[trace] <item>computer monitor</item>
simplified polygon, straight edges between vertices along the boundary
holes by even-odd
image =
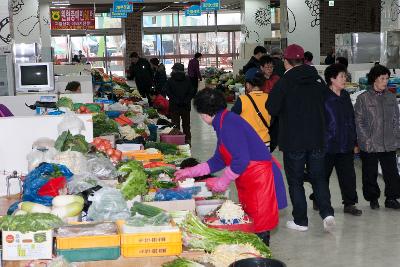
[[[16,92],[31,92],[54,91],[54,84],[53,63],[49,62],[50,63],[18,63],[16,66]]]

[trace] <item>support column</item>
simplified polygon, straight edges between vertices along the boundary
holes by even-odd
[[[23,43],[31,44],[32,43],[40,43],[40,37],[39,0],[25,0],[23,1],[12,1],[13,5],[17,6],[16,10],[14,10],[12,19],[13,23],[13,29],[14,41],[16,44]]]
[[[243,59],[249,59],[253,54],[254,48],[258,45],[264,45],[264,39],[272,37],[271,28],[271,18],[270,1],[260,0],[242,0],[241,5],[242,32],[241,41],[240,57]]]
[[[41,50],[40,55],[41,53],[41,58],[42,62],[52,62],[52,57],[51,36],[51,27],[50,8],[50,4],[47,2],[42,2],[41,0],[39,8],[40,28]]]
[[[320,55],[320,20],[319,16],[320,12],[320,4],[319,0],[287,0],[287,12],[288,16],[287,31],[287,35],[288,45],[295,43],[302,46],[305,51],[309,51],[313,54],[315,61],[314,63],[319,63]]]
[[[383,32],[400,29],[400,0],[396,0],[392,1],[381,1],[381,32]]]
[[[12,40],[12,36],[10,30],[11,21],[10,20],[9,4],[8,1],[0,1],[0,47],[3,47],[11,45]],[[11,4],[11,0],[10,0],[10,4]]]
[[[130,63],[129,55],[133,52],[137,52],[141,56],[143,53],[142,43],[143,35],[143,12],[133,12],[129,13],[127,18],[123,20],[124,26],[124,30],[126,46],[125,65],[128,67]]]

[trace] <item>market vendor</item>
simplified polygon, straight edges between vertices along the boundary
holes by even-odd
[[[220,171],[225,168],[224,172],[220,178],[208,178],[205,183],[213,192],[222,192],[227,190],[231,182],[235,181],[238,192],[239,199],[245,212],[253,220],[255,233],[268,245],[270,237],[270,231],[278,225],[279,216],[278,209],[286,206],[286,195],[282,177],[279,168],[273,160],[267,148],[259,136],[249,124],[238,115],[226,110],[227,105],[223,94],[216,90],[210,89],[204,89],[197,94],[194,100],[194,106],[204,122],[213,126],[218,138],[218,145],[214,156],[206,162],[193,167],[180,170],[175,173],[176,180],[181,180],[191,177],[196,177]]]
[[[81,84],[79,82],[75,81],[72,81],[68,83],[65,90],[66,93],[81,93]]]

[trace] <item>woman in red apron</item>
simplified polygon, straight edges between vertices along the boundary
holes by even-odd
[[[226,110],[226,103],[224,97],[219,91],[211,89],[204,89],[197,94],[194,100],[194,105],[204,122],[213,126],[217,136],[218,142],[216,151],[213,157],[206,162],[190,168],[180,170],[175,173],[176,180],[206,175],[226,168],[220,177],[207,179],[206,184],[213,192],[222,192],[229,188],[230,182],[235,181],[240,202],[245,212],[253,220],[255,233],[268,245],[269,241],[269,231],[275,228],[278,224],[279,218],[278,207],[283,208],[287,206],[283,179],[268,150],[259,136],[249,124],[239,116]],[[280,188],[275,189],[277,183]],[[276,180],[274,174],[278,174]]]

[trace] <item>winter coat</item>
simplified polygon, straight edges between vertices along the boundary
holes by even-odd
[[[253,55],[250,60],[248,62],[243,68],[243,73],[245,74],[248,70],[252,68],[256,68],[258,69],[260,68],[260,64],[259,60],[257,60]]]
[[[139,58],[139,59],[136,64],[131,64],[129,68],[129,74],[128,79],[131,80],[135,80],[138,90],[141,92],[149,91],[152,85],[152,78],[153,76],[150,64],[147,60],[143,58]]]
[[[358,140],[358,144],[361,150],[367,152],[385,152],[396,151],[400,146],[399,109],[395,94],[385,90],[382,95],[378,95],[372,88],[366,92],[358,96],[355,106],[355,117]]]
[[[163,64],[160,64],[154,72],[153,81],[153,83],[155,90],[163,95],[165,95],[165,92],[163,92],[163,89],[167,81],[167,77],[165,67]]]
[[[285,69],[283,61],[279,58],[273,57],[272,60],[273,60],[273,64],[274,68],[273,73],[281,77],[283,76],[286,70]]]
[[[343,153],[347,153],[353,150],[356,144],[356,134],[354,112],[349,93],[344,90],[341,91],[340,96],[336,95],[332,90],[328,89],[326,91],[326,96],[324,104],[325,108],[326,142],[326,152],[330,154]]]
[[[278,145],[281,150],[294,152],[315,150],[324,148],[325,123],[324,108],[324,97],[326,86],[323,80],[318,74],[317,70],[314,67],[302,64],[287,71],[276,84],[270,94],[266,104],[266,108],[271,116],[279,117],[279,124]]]
[[[178,110],[182,110],[191,111],[191,101],[195,94],[195,90],[193,88],[190,79],[186,76],[184,72],[173,71],[165,86],[165,90],[167,95],[169,99],[169,109],[171,113]]]

